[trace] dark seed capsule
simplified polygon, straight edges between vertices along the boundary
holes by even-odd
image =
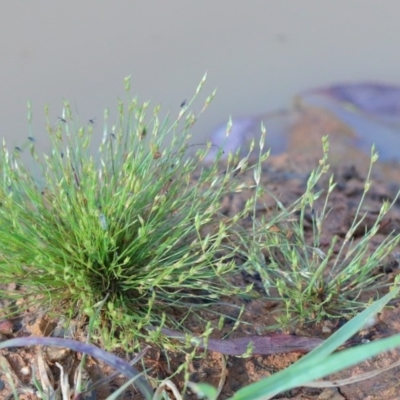
[[[61,122],[66,123],[66,120],[64,118],[60,117],[58,117],[58,118]]]
[[[15,145],[15,150],[19,152],[22,152],[22,149],[20,147],[16,146]]]
[[[117,138],[116,137],[114,133],[110,133],[111,138],[113,139]]]
[[[93,119],[89,119],[89,123],[93,125],[94,123],[95,125],[95,119],[97,118],[91,118]]]
[[[180,108],[182,108],[186,106],[187,102],[186,98],[185,101],[184,99],[180,105]]]
[[[31,136],[30,137],[29,135],[28,140],[32,142],[36,142],[35,138]]]

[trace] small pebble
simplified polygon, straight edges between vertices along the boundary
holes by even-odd
[[[11,321],[7,320],[1,320],[0,323],[0,333],[5,334],[11,334],[13,330],[13,325]]]
[[[2,380],[0,380],[0,391],[2,391],[5,387],[5,382]]]
[[[332,331],[328,326],[324,325],[322,328],[322,332],[325,333],[331,333]]]
[[[66,359],[71,352],[72,351],[68,348],[64,348],[52,347],[50,346],[45,349],[45,354],[48,361],[53,362],[60,362]]]
[[[26,366],[24,367],[22,367],[20,371],[21,374],[25,376],[26,376],[30,375],[31,371],[30,367]]]

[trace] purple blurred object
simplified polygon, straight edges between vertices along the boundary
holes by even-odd
[[[297,105],[301,107],[309,106],[321,108],[330,112],[353,130],[357,138],[354,146],[369,154],[373,143],[375,144],[381,162],[400,161],[400,86],[374,83],[354,83],[350,84],[333,85],[331,87],[306,91],[297,96]]]
[[[324,88],[318,88],[305,91],[294,97],[292,109],[284,111],[272,112],[259,116],[233,119],[233,126],[229,137],[226,136],[226,125],[220,126],[213,132],[210,138],[213,145],[204,161],[208,162],[214,160],[219,148],[223,149],[224,153],[220,158],[225,159],[229,152],[234,152],[240,149],[242,155],[247,153],[251,139],[255,139],[256,150],[261,133],[260,126],[262,121],[266,127],[267,133],[265,150],[271,147],[271,154],[278,154],[288,151],[287,145],[294,133],[293,128],[296,122],[300,121],[310,109],[316,110],[320,109],[330,112],[333,119],[338,119],[351,129],[355,136],[348,145],[358,149],[369,155],[373,144],[375,144],[381,162],[400,162],[400,86],[379,83],[365,82],[363,83],[337,84]],[[342,135],[338,131],[335,139],[341,140]],[[336,135],[333,131],[330,135]]]
[[[211,137],[211,142],[213,145],[206,157],[206,161],[214,159],[221,147],[222,147],[224,153],[220,158],[226,158],[228,153],[234,152],[245,143],[247,137],[255,134],[255,128],[256,122],[254,118],[250,117],[238,118],[232,120],[232,127],[229,136],[227,134],[227,124],[222,124],[215,129]]]
[[[271,149],[271,154],[279,154],[286,151],[287,135],[290,131],[291,117],[287,111],[276,111],[278,112],[269,113],[262,116],[244,117],[232,118],[232,127],[228,137],[227,134],[227,124],[221,124],[211,133],[210,140],[213,145],[210,149],[204,160],[206,162],[212,162],[215,158],[220,148],[224,151],[220,159],[226,159],[229,153],[235,153],[240,147],[240,154],[243,156],[247,154],[252,139],[255,140],[254,152],[258,152],[259,146],[258,142],[261,135],[261,123],[264,123],[267,133],[265,150]]]
[[[319,90],[320,93],[339,101],[349,103],[353,105],[361,111],[370,114],[374,114],[383,117],[395,117],[400,118],[400,86],[376,83],[367,83],[362,83],[342,84],[334,85],[328,88]]]

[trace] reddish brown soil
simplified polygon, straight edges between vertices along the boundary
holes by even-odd
[[[295,325],[283,332],[276,328],[271,331],[271,327],[276,326],[275,311],[279,308],[277,303],[269,300],[263,295],[259,299],[245,302],[239,299],[228,299],[233,303],[240,305],[245,304],[244,322],[230,337],[243,337],[278,332],[314,338],[326,338],[346,321],[340,319],[299,326]],[[364,381],[340,387],[322,389],[298,388],[274,397],[281,399],[346,400],[369,399],[400,399],[400,369],[397,367]],[[349,163],[340,167],[333,168],[338,186],[332,196],[330,203],[332,210],[326,222],[322,243],[326,251],[333,236],[344,237],[353,218],[363,190],[364,183],[362,174]],[[227,376],[220,397],[225,399],[231,396],[240,388],[257,381],[289,366],[301,357],[301,353],[278,354],[266,356],[252,356],[248,358],[226,357]],[[283,155],[270,160],[265,164],[262,184],[278,197],[284,204],[289,205],[304,192],[310,168],[315,167],[315,161],[297,159]],[[55,325],[43,315],[28,312],[19,319],[0,325],[1,339],[30,335],[47,336]],[[190,363],[190,381],[205,382],[218,386],[224,366],[223,356],[217,352],[209,352]],[[37,359],[37,348],[0,350],[0,355],[7,360],[15,374],[14,379],[19,379],[21,386],[32,387],[29,368]],[[395,306],[381,313],[374,326],[356,335],[353,343],[360,343],[364,337],[373,340],[400,332],[400,306]],[[174,372],[184,360],[183,354],[168,353],[169,363],[163,352],[153,348],[144,357],[146,366],[152,368],[150,375],[163,380]],[[371,226],[379,211],[383,199],[393,199],[397,189],[396,185],[382,181],[375,181],[368,193],[363,209],[371,211],[365,223]],[[349,377],[386,366],[397,361],[399,357],[398,351],[392,351],[345,372],[335,375],[334,379]],[[80,357],[64,349],[57,351],[48,348],[43,354],[57,382],[60,373],[53,363],[57,361],[68,368],[73,369]],[[371,251],[393,230],[400,232],[400,205],[398,201],[383,222],[376,238],[371,245]],[[94,381],[112,372],[107,366],[89,358],[86,372]],[[223,200],[224,212],[231,214],[244,205],[245,195],[236,195]],[[103,399],[124,381],[119,377],[88,399]],[[398,264],[394,257],[390,257],[381,267],[391,281],[398,272]],[[4,373],[0,378],[0,399],[6,399],[11,391]],[[239,275],[237,283],[254,283],[259,293],[263,294],[257,277]],[[130,389],[123,399],[135,399],[141,396]],[[183,378],[182,373],[172,379],[181,390]],[[36,399],[35,394],[24,394],[21,399]],[[272,199],[265,198],[268,207],[273,205]],[[260,207],[260,216],[269,211]],[[201,331],[201,327],[193,325],[193,331]],[[188,392],[185,398],[197,398]],[[314,207],[321,207],[320,201]],[[233,310],[222,309],[228,313]],[[320,188],[327,184],[322,182]],[[121,357],[129,357],[122,353]]]

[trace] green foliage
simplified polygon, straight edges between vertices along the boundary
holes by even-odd
[[[233,258],[236,249],[229,244],[229,238],[239,220],[249,213],[252,204],[232,219],[219,215],[220,199],[225,194],[242,190],[246,186],[239,181],[248,158],[240,161],[233,156],[222,174],[218,166],[219,155],[213,165],[201,168],[201,161],[212,144],[205,145],[192,158],[187,155],[191,127],[198,117],[187,110],[194,100],[181,109],[177,118],[170,124],[159,119],[159,107],[155,108],[150,117],[146,114],[149,103],[140,104],[134,97],[126,102],[118,101],[118,121],[110,129],[107,125],[109,111],[105,111],[105,127],[98,154],[93,154],[93,144],[97,139],[94,125],[78,126],[69,104],[65,102],[62,117],[56,126],[51,126],[48,109],[46,108],[51,149],[43,156],[38,154],[32,141],[26,143],[35,162],[34,169],[41,172],[37,180],[22,158],[26,154],[19,149],[9,153],[4,143],[1,151],[0,210],[0,274],[3,283],[15,283],[22,286],[26,295],[22,307],[35,303],[70,317],[91,316],[97,303],[108,296],[96,325],[106,346],[115,345],[131,346],[133,340],[142,337],[151,341],[161,341],[159,331],[144,331],[147,326],[179,326],[187,314],[218,300],[223,295],[243,294],[251,288],[236,288],[225,278],[237,270]],[[3,291],[2,296],[19,297],[22,292]],[[204,83],[204,79],[196,90],[196,96]],[[129,97],[129,78],[125,82]],[[172,140],[167,143],[166,136],[172,134]],[[204,108],[209,104],[212,96],[206,100]]]
[[[97,138],[97,128],[92,123],[80,126],[66,101],[59,123],[52,127],[46,106],[47,125],[51,146],[49,153],[38,154],[31,136],[25,146],[10,152],[4,142],[0,154],[0,274],[3,284],[17,284],[17,291],[2,290],[0,296],[13,300],[3,312],[15,314],[32,304],[71,318],[89,317],[89,336],[95,340],[100,338],[106,348],[121,346],[132,349],[140,339],[159,344],[172,345],[160,332],[163,326],[181,330],[188,314],[197,315],[199,310],[213,312],[209,305],[218,301],[222,296],[245,295],[251,287],[234,287],[230,277],[239,270],[233,260],[239,253],[246,261],[242,268],[261,277],[267,296],[274,289],[287,312],[277,318],[282,326],[297,320],[301,322],[354,314],[366,305],[359,300],[361,292],[378,290],[380,284],[375,270],[400,241],[400,235],[389,235],[371,254],[369,246],[391,204],[384,203],[374,224],[357,243],[353,240],[354,232],[362,227],[364,217],[360,209],[371,185],[370,170],[355,218],[337,253],[333,250],[339,239],[334,237],[326,253],[321,250],[321,238],[324,222],[329,212],[329,197],[336,185],[330,178],[322,210],[312,214],[312,244],[306,239],[305,214],[324,193],[315,187],[327,171],[328,141],[324,139],[324,155],[317,169],[310,175],[306,192],[288,208],[276,199],[277,213],[272,217],[255,220],[257,203],[264,193],[261,184],[261,163],[269,154],[261,155],[266,133],[262,126],[259,161],[249,168],[249,156],[239,160],[238,154],[229,156],[227,163],[222,169],[219,162],[221,151],[212,165],[202,166],[210,144],[188,158],[190,131],[198,116],[188,111],[204,83],[203,79],[194,97],[172,122],[159,120],[159,106],[149,114],[149,103],[140,103],[129,95],[130,83],[127,77],[125,87],[129,97],[126,102],[118,101],[118,120],[109,128],[107,110],[102,138]],[[232,399],[267,399],[281,392],[342,369],[400,344],[398,336],[335,354],[331,354],[358,330],[390,300],[399,294],[397,288],[357,316],[308,355],[284,371],[238,391]],[[243,210],[232,218],[219,214],[222,196],[247,189],[255,189]],[[136,371],[131,371],[130,380],[141,386],[146,397],[150,398],[151,388]],[[42,344],[59,340],[52,338],[12,340],[10,345]],[[217,391],[205,384],[190,384],[191,388],[215,399]],[[241,175],[253,167],[255,186],[246,185]],[[239,223],[249,216],[254,217],[250,235]],[[171,381],[164,381],[153,398],[161,398],[165,386],[174,390]],[[61,383],[64,397],[69,398],[68,382],[65,378]],[[25,159],[27,147],[34,162],[33,168]],[[204,336],[209,335],[212,329],[209,322],[204,324]],[[79,376],[74,393],[82,390]],[[93,145],[100,141],[98,154],[93,152]],[[373,148],[371,168],[377,157]],[[207,107],[213,96],[206,99],[203,110]],[[118,363],[109,352],[108,361]],[[181,365],[179,370],[183,372],[188,365]],[[186,359],[194,357],[195,349]],[[33,116],[29,107],[29,122]]]
[[[400,287],[396,284],[392,291],[372,304],[337,331],[321,345],[289,367],[269,377],[238,390],[230,399],[235,400],[268,400],[278,394],[299,386],[313,386],[312,381],[319,379],[357,364],[381,353],[400,346],[400,335],[397,335],[366,344],[360,345],[337,353],[333,353],[359,330],[363,328],[368,321],[376,316],[388,302],[398,296]],[[203,393],[206,399],[213,400],[217,398],[215,389],[205,384],[192,384],[191,388],[199,393]]]
[[[299,386],[321,387],[321,381],[316,385],[313,381],[352,366],[386,351],[400,346],[400,335],[394,336],[334,353],[341,346],[380,312],[387,303],[397,297],[399,293],[398,281],[391,291],[381,299],[376,301],[342,327],[323,343],[301,359],[284,370],[260,381],[242,388],[233,395],[232,400],[245,400],[269,399],[278,394]],[[28,337],[8,340],[0,343],[0,348],[28,346],[35,344],[48,345],[68,348],[95,356],[126,375],[130,380],[111,396],[107,400],[115,399],[128,386],[132,383],[140,389],[146,399],[158,400],[162,398],[166,388],[172,390],[177,399],[183,398],[173,383],[168,380],[163,381],[154,393],[144,376],[140,376],[134,368],[126,365],[126,361],[86,343],[56,338],[41,338]],[[53,399],[56,394],[66,400],[72,396],[90,392],[99,386],[108,384],[115,375],[90,385],[88,382],[80,382],[84,362],[83,358],[78,371],[78,377],[75,377],[73,387],[69,386],[67,375],[64,375],[63,368],[57,363],[61,371],[60,385],[57,390],[50,383],[44,367],[38,362],[41,381],[38,382],[34,373],[32,378],[34,384],[44,399]],[[188,382],[188,385],[192,391],[198,394],[199,398],[214,400],[218,398],[218,390],[208,384]],[[2,365],[2,369],[9,384],[14,388],[15,398],[18,398],[9,365]],[[141,351],[130,364],[136,363],[143,355]],[[19,391],[27,393],[28,388],[18,388]],[[39,354],[39,360],[44,364]],[[91,322],[95,321],[92,316]]]
[[[373,163],[377,160],[377,153],[372,148],[370,169],[364,187],[364,191],[354,218],[344,240],[334,236],[326,252],[321,249],[321,237],[324,227],[324,223],[329,212],[329,199],[336,186],[331,175],[327,190],[316,189],[321,177],[328,172],[328,137],[323,140],[324,155],[318,166],[311,174],[308,180],[306,192],[290,206],[286,207],[276,198],[276,213],[271,217],[254,220],[249,250],[249,258],[244,267],[250,273],[258,273],[263,283],[266,294],[270,295],[272,289],[276,289],[278,295],[275,299],[284,303],[285,312],[277,317],[278,322],[282,327],[296,322],[319,321],[324,318],[351,317],[366,306],[368,302],[360,300],[361,293],[369,293],[371,300],[378,297],[378,289],[390,284],[378,275],[379,267],[400,242],[400,236],[394,232],[382,240],[378,248],[371,252],[370,245],[377,233],[384,217],[397,199],[399,193],[391,204],[384,202],[372,227],[368,229],[362,225],[366,216],[361,210],[366,195],[371,186],[371,172]],[[312,229],[312,240],[307,239],[305,231],[305,214],[311,211]],[[323,207],[315,212],[315,201],[325,195]],[[354,232],[364,229],[365,233],[360,240],[354,241]],[[258,195],[261,199],[264,190],[258,186]],[[333,250],[341,239],[339,251]]]

